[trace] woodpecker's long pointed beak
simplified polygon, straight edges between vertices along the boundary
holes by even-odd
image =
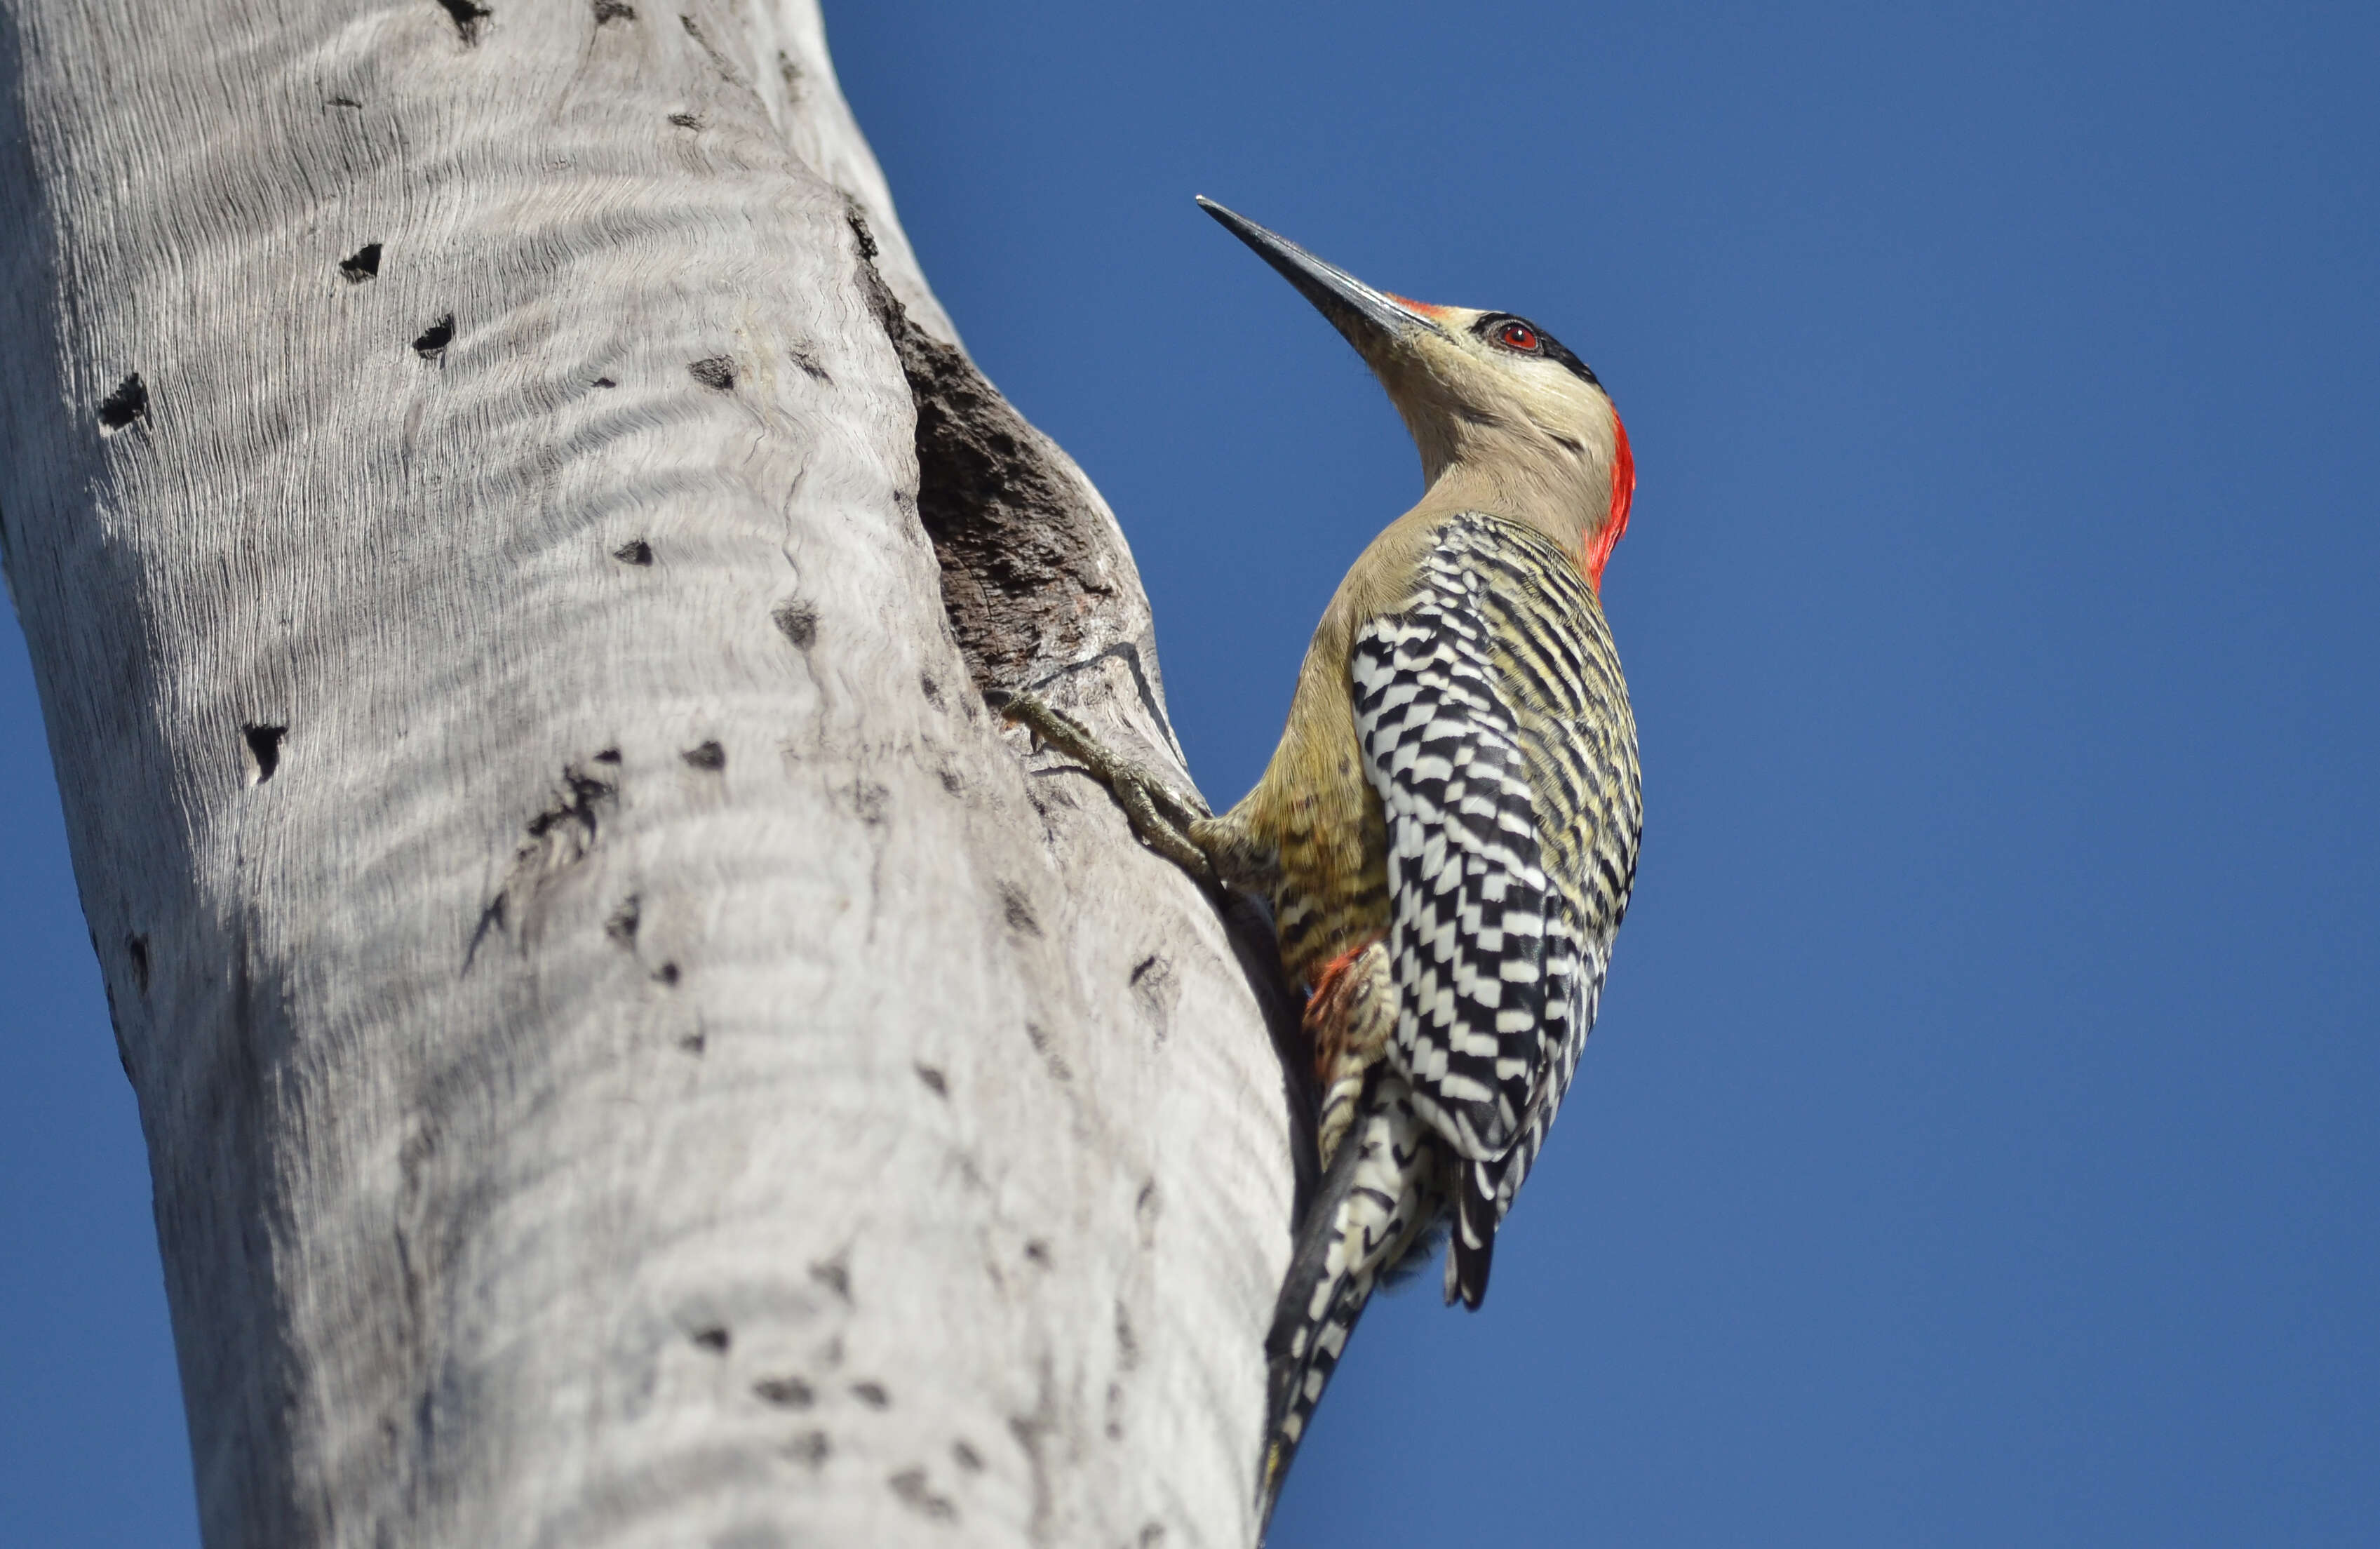
[[[1324,314],[1359,351],[1367,354],[1379,345],[1402,342],[1420,331],[1441,335],[1444,331],[1429,313],[1437,310],[1376,289],[1291,241],[1203,196],[1196,196],[1196,203],[1281,274]]]

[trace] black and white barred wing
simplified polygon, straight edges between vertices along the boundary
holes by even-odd
[[[1484,1293],[1494,1233],[1536,1156],[1575,1067],[1633,870],[1640,821],[1633,719],[1600,611],[1569,557],[1536,535],[1497,518],[1466,513],[1441,527],[1407,605],[1365,627],[1352,659],[1359,738],[1388,822],[1391,965],[1401,1001],[1390,1053],[1411,1084],[1414,1106],[1462,1161],[1448,1292],[1475,1306]]]
[[[1375,619],[1357,636],[1351,662],[1357,728],[1370,779],[1383,804],[1388,832],[1391,967],[1401,999],[1391,1054],[1412,1086],[1415,1108],[1465,1161],[1500,1158],[1518,1140],[1552,1052],[1547,1021],[1564,1013],[1577,954],[1541,863],[1539,812],[1518,718],[1500,687],[1482,574],[1461,543],[1442,540],[1425,566],[1422,588],[1404,610]]]

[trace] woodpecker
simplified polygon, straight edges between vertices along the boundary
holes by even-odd
[[[1269,1412],[1259,1508],[1268,1520],[1287,1467],[1375,1285],[1422,1260],[1446,1234],[1445,1297],[1476,1310],[1486,1291],[1495,1234],[1540,1150],[1592,1026],[1613,942],[1632,890],[1643,820],[1635,730],[1621,669],[1598,599],[1603,570],[1628,521],[1635,478],[1628,439],[1609,396],[1582,360],[1529,320],[1508,312],[1430,305],[1378,290],[1256,223],[1202,197],[1198,204],[1291,282],[1361,354],[1385,388],[1420,450],[1426,494],[1366,547],[1330,601],[1303,664],[1284,733],[1257,787],[1222,815],[1105,748],[1035,696],[1017,694],[1002,707],[1111,787],[1146,842],[1202,878],[1269,896],[1288,979],[1305,987],[1322,1101],[1317,1133],[1324,1182],[1300,1225],[1268,1344]]]

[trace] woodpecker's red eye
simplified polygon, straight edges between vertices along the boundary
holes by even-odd
[[[1502,343],[1517,350],[1533,351],[1538,347],[1538,336],[1531,328],[1522,323],[1507,323],[1499,333]]]

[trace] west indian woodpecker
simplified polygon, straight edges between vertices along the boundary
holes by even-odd
[[[1146,842],[1199,876],[1270,896],[1288,978],[1305,986],[1323,1100],[1318,1132],[1324,1183],[1303,1218],[1268,1342],[1269,1409],[1259,1506],[1268,1520],[1289,1463],[1374,1285],[1448,1237],[1445,1295],[1476,1309],[1486,1289],[1495,1234],[1545,1140],[1594,1019],[1612,944],[1630,896],[1643,821],[1635,731],[1621,665],[1598,601],[1604,566],[1626,527],[1635,478],[1628,441],[1611,400],[1587,365],[1533,323],[1510,313],[1424,304],[1377,290],[1274,233],[1202,198],[1199,204],[1295,286],[1363,355],[1419,447],[1427,488],[1419,503],[1374,538],[1338,587],[1306,652],[1283,737],[1256,789],[1222,815],[1105,748],[1035,696],[1018,694],[1003,708],[1110,786]]]

